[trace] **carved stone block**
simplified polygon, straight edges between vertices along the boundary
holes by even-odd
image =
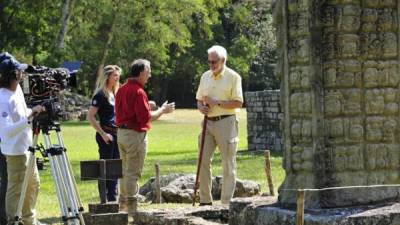
[[[372,60],[380,58],[382,54],[382,44],[378,37],[378,35],[374,33],[361,33],[360,36],[360,44],[361,42],[360,50],[362,57],[366,59],[370,59]]]
[[[396,0],[363,0],[363,3],[366,8],[378,8],[391,7],[395,7],[396,5]]]
[[[381,89],[372,89],[372,90],[368,90],[367,89],[365,98],[366,100],[366,113],[371,115],[378,114],[382,114],[384,111],[385,106],[384,97]]]
[[[332,139],[344,138],[345,134],[345,131],[344,122],[342,118],[334,118],[336,119],[328,120],[328,122],[329,138]]]
[[[309,8],[311,4],[311,0],[288,0],[288,6],[289,12],[302,11],[308,11]]]
[[[399,83],[400,79],[398,67],[398,61],[391,60],[389,61],[380,61],[378,65],[379,74],[382,78],[383,76],[383,81],[382,85],[385,86],[391,87],[398,88]]]
[[[324,97],[325,106],[324,104],[325,110],[325,114],[328,116],[339,116],[342,112],[342,103],[343,96],[340,92],[336,91],[327,91],[325,94],[325,99]]]
[[[363,163],[364,161],[362,152],[361,147],[360,145],[355,145],[351,146],[337,146],[333,148],[333,153],[334,157],[333,162],[337,172],[351,171],[355,171],[362,170],[364,167]]]
[[[305,172],[312,171],[313,167],[313,152],[311,147],[307,147],[293,146],[292,149],[293,149],[293,153],[291,157],[293,171],[301,171]]]
[[[347,32],[355,32],[359,30],[361,22],[360,23],[361,19],[360,17],[361,13],[361,9],[359,6],[353,5],[346,5],[340,10],[338,10],[338,15],[337,23],[338,31]]]
[[[337,37],[338,56],[344,58],[356,58],[359,54],[360,39],[358,35],[352,34],[339,34]]]
[[[378,19],[378,10],[376,9],[370,8],[366,8],[362,10],[361,21],[365,23],[370,23],[375,24]]]
[[[311,97],[310,93],[295,93],[291,95],[290,100],[290,109],[292,114],[296,115],[300,114],[309,113],[311,112]]]
[[[310,87],[310,75],[309,77],[310,71],[310,67],[300,66],[298,67],[294,67],[290,69],[290,84],[291,88],[296,88],[309,89]]]
[[[296,143],[311,143],[312,137],[312,122],[309,120],[307,120],[295,119],[291,126],[291,132],[293,137],[293,141]]]
[[[383,58],[393,58],[397,57],[398,54],[397,49],[397,38],[396,34],[390,32],[386,32],[381,34],[382,43],[383,53]]]
[[[367,162],[366,166],[369,171],[380,170],[394,169],[398,169],[399,165],[399,161],[400,155],[398,151],[399,145],[395,144],[367,144],[366,149],[366,154]],[[394,179],[398,179],[398,175],[396,176],[390,175],[388,180],[393,181]],[[384,178],[383,182],[386,180]],[[375,183],[374,181],[370,183]]]
[[[344,110],[343,108],[344,115],[357,115],[362,112],[361,105],[361,95],[362,97],[361,90],[359,89],[354,89],[356,88],[352,89],[344,90],[342,91],[344,98]]]
[[[309,35],[309,31],[308,26],[309,28],[309,18],[308,14],[303,12],[304,13],[298,12],[300,13],[294,13],[289,15],[289,26],[290,30],[289,34],[291,38],[302,37],[300,36],[305,36]]]
[[[364,131],[363,120],[361,117],[337,117],[339,118],[326,119],[326,131],[327,129],[326,137],[327,143],[332,146],[336,145],[349,144],[361,143],[363,140]]]
[[[396,26],[395,21],[396,21],[393,16],[394,13],[392,9],[388,8],[386,8],[379,11],[378,21],[377,26],[378,24],[378,32],[382,32],[395,31]]]
[[[310,52],[309,48],[310,46],[309,39],[303,39],[299,40],[295,39],[296,40],[292,40],[288,45],[292,47],[289,50],[289,61],[292,63],[308,63],[310,59]]]
[[[366,141],[376,143],[383,141],[383,126],[385,118],[383,117],[375,116],[373,117],[368,117],[366,120]]]
[[[348,121],[349,127],[348,125],[346,132],[347,130],[348,138],[348,142],[356,142],[361,143],[363,140],[364,128],[363,123],[363,119],[361,118],[349,118]]]
[[[333,61],[324,64],[324,87],[331,87],[342,88],[340,87],[349,88],[356,87],[361,88],[362,82],[361,66],[359,61],[355,60],[342,60],[337,63]]]

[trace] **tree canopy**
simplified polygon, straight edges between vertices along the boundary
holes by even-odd
[[[234,69],[242,76],[245,90],[259,90],[265,88],[277,88],[277,81],[270,66],[275,62],[275,46],[269,6],[266,1],[248,0],[65,0],[61,1],[43,0],[24,1],[20,0],[5,0],[0,2],[0,50],[12,53],[21,61],[53,67],[58,67],[65,61],[82,61],[82,67],[78,75],[79,86],[76,90],[90,97],[99,70],[106,64],[118,64],[126,71],[130,62],[137,58],[145,58],[151,60],[153,77],[147,88],[151,97],[158,102],[168,99],[177,102],[177,106],[194,106],[195,101],[194,96],[200,75],[208,69],[206,49],[215,44],[220,44],[228,49],[228,66]]]

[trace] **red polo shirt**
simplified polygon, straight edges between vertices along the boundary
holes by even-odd
[[[116,95],[115,105],[116,119],[116,125],[120,127],[125,126],[130,129],[140,132],[144,132],[150,129],[151,125],[150,121],[151,121],[150,107],[148,103],[148,99],[147,95],[144,90],[142,85],[137,81],[133,79],[129,79],[118,91]]]

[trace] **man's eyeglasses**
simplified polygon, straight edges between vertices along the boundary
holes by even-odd
[[[213,65],[217,63],[218,63],[219,60],[208,60],[208,64]]]

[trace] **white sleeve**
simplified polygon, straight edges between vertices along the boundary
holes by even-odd
[[[196,93],[196,98],[198,101],[202,101],[203,99],[204,94],[205,96],[204,89],[204,76],[205,78],[204,73],[201,77],[199,84],[198,89]]]
[[[28,127],[30,127],[30,125],[27,118],[23,118],[19,121],[15,123],[8,123],[1,118],[0,121],[0,133],[1,137],[8,138],[12,138],[23,131],[25,129]]]

